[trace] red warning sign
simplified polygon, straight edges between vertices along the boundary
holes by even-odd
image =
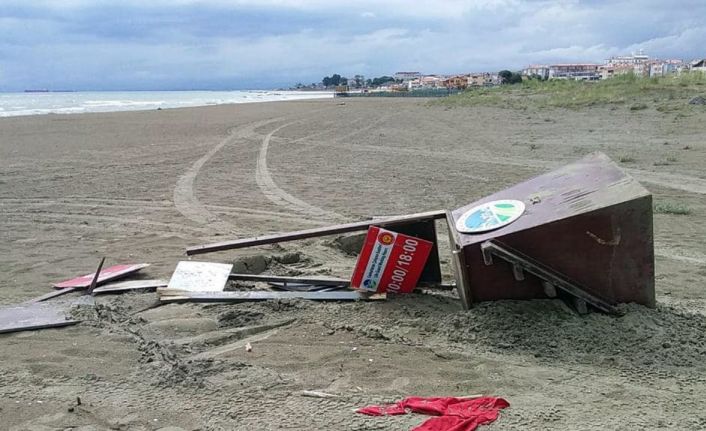
[[[353,288],[375,292],[410,293],[416,285],[432,248],[432,242],[383,229],[372,225],[368,231],[362,250],[355,267],[351,282]]]

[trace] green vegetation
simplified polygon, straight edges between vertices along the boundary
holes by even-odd
[[[505,85],[489,88],[475,88],[467,90],[461,94],[438,102],[450,106],[476,106],[481,105],[520,109],[535,108],[562,108],[577,109],[585,107],[610,105],[615,106],[623,105],[634,111],[646,109],[650,106],[656,106],[658,111],[665,112],[687,109],[689,100],[695,96],[706,93],[706,73],[685,73],[680,75],[656,78],[639,78],[631,74],[619,76],[614,78],[598,81],[548,80],[529,79],[515,85]]]
[[[666,202],[664,203],[654,203],[654,213],[659,214],[687,215],[691,214],[691,209],[684,205],[675,203]]]
[[[522,83],[523,79],[521,74],[519,73],[512,72],[508,70],[503,70],[498,73],[502,84],[515,84]]]
[[[400,80],[395,80],[395,78],[390,76],[383,76],[365,80],[362,75],[356,75],[351,79],[344,77],[339,74],[334,74],[331,76],[325,76],[321,82],[325,88],[334,87],[340,85],[348,85],[355,88],[368,87],[380,87],[378,86],[393,84],[403,82]],[[304,86],[298,83],[297,87],[298,89]],[[311,85],[315,87],[315,84]]]
[[[624,155],[619,157],[619,162],[622,163],[633,163],[637,160],[633,157],[628,155]]]
[[[347,78],[341,77],[341,75],[337,74],[333,74],[331,77],[327,76],[322,79],[322,84],[326,87],[336,86],[341,85],[347,85]]]
[[[382,85],[394,83],[398,82],[393,77],[387,76],[380,76],[382,77],[377,77],[372,79],[368,79],[365,84],[369,87],[378,87]]]

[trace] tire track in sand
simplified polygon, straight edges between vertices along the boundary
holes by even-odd
[[[385,147],[372,145],[347,143],[345,149],[351,151],[377,152],[393,154],[405,154],[424,157],[430,157],[439,159],[466,160],[473,163],[482,163],[502,165],[524,167],[543,170],[561,167],[570,161],[544,161],[518,157],[507,156],[485,155],[476,153],[470,154],[451,151],[447,152],[392,146]],[[621,168],[641,182],[647,183],[696,194],[706,194],[706,180],[698,177],[672,173],[652,172],[634,168]],[[303,143],[317,146],[338,147],[338,143],[312,140]]]
[[[234,224],[222,220],[206,208],[194,194],[194,186],[195,180],[203,166],[217,153],[224,147],[235,140],[250,137],[255,134],[255,129],[282,120],[282,117],[250,123],[243,126],[229,129],[228,135],[199,159],[195,161],[192,165],[177,181],[173,194],[173,199],[176,209],[185,217],[192,221],[202,225],[207,225],[215,231],[222,233],[234,233],[236,228]]]
[[[472,157],[465,154],[441,152],[410,148],[396,147],[392,146],[388,147],[349,143],[346,147],[347,150],[358,151],[388,153],[397,155],[402,154],[445,159],[466,159],[470,162],[477,163],[484,163],[543,169],[553,169],[562,166],[564,162],[554,161],[543,161],[526,159],[514,157],[473,155]],[[624,169],[639,181],[697,194],[706,194],[706,180],[697,177],[666,173],[651,172],[638,169]],[[654,252],[656,256],[702,266],[706,261],[706,257],[691,250],[664,247],[656,241]],[[322,141],[310,140],[303,143],[315,146],[337,147],[337,144]]]
[[[316,218],[320,218],[331,221],[344,221],[348,219],[344,216],[332,211],[325,210],[310,204],[286,192],[277,185],[270,174],[267,164],[267,154],[270,142],[274,134],[284,128],[297,123],[301,121],[293,121],[280,126],[276,128],[266,135],[262,141],[257,163],[256,174],[256,182],[265,196],[271,201],[277,205],[283,206],[293,211]]]

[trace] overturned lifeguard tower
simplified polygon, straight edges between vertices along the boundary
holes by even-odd
[[[578,161],[511,187],[455,210],[446,212],[458,292],[465,309],[469,308],[473,302],[504,299],[530,299],[562,296],[570,300],[580,313],[586,312],[587,303],[605,312],[615,312],[615,304],[633,302],[651,307],[655,305],[652,198],[649,192],[602,153],[594,153]],[[496,218],[490,217],[496,212],[500,215]]]

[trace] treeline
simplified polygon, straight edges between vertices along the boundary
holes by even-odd
[[[381,76],[366,80],[363,75],[356,75],[352,78],[343,77],[339,74],[334,74],[331,76],[326,76],[321,81],[324,87],[333,87],[341,85],[347,85],[352,88],[377,87],[384,85],[402,82],[401,80],[396,80],[390,76]]]
[[[501,84],[516,84],[522,82],[522,76],[520,73],[512,72],[508,70],[503,70],[498,73]]]
[[[333,74],[331,77],[327,76],[322,79],[322,84],[326,87],[336,86],[341,85],[348,85],[348,79],[338,74]]]

